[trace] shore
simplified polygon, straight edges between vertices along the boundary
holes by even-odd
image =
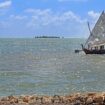
[[[11,95],[12,96],[2,97],[0,99],[0,105],[105,105],[105,92],[101,92],[103,93],[81,93],[83,94],[79,93],[74,94],[63,96],[56,95],[52,96],[45,96],[29,95],[13,96]]]

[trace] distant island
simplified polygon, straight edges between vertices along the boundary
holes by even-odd
[[[59,38],[61,37],[55,36],[35,36],[35,38]]]

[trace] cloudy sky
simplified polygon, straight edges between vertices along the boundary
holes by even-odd
[[[87,25],[87,21],[91,22],[90,23],[91,28],[93,27],[101,12],[104,10],[105,6],[105,0],[0,0],[0,37],[33,37],[39,35],[45,35],[71,37],[86,37],[90,34],[89,33]]]

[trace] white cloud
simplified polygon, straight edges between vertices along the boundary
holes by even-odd
[[[78,15],[72,11],[69,10],[69,11],[56,12],[51,10],[52,9],[30,9],[32,8],[25,10],[25,12],[23,14],[19,15],[10,15],[4,24],[5,27],[3,28],[7,27],[8,30],[12,30],[10,32],[12,33],[14,30],[14,33],[23,34],[41,35],[58,35],[62,36],[67,35],[69,37],[74,35],[74,37],[86,37],[90,34],[89,33],[87,25],[87,19],[91,24],[92,22],[91,26],[93,26],[96,21],[95,19],[98,18],[99,14],[99,13],[93,11],[89,11],[86,18],[82,17],[79,15]],[[6,32],[8,31],[3,31]]]
[[[88,14],[92,19],[97,20],[99,18],[100,14],[99,12],[95,12],[92,10],[88,12]]]
[[[12,19],[21,20],[27,19],[27,16],[15,15],[10,15],[11,20]]]
[[[41,25],[45,24],[43,25],[47,24],[45,25],[52,24],[58,24],[59,23],[60,24],[64,22],[69,21],[69,22],[74,20],[75,21],[80,23],[85,21],[71,11],[67,11],[62,13],[55,13],[49,9],[42,10],[38,9],[27,9],[26,12],[31,13],[32,13],[32,19],[31,20],[33,24],[34,24],[34,23],[39,21],[39,23],[43,24]]]
[[[1,2],[0,4],[0,8],[6,8],[10,6],[11,6],[12,2],[13,1],[9,0],[7,1]]]
[[[92,10],[90,11],[88,11],[87,15],[88,13],[88,20],[90,24],[91,29],[93,29],[94,26],[98,19],[100,15],[100,13],[98,12],[96,12]]]
[[[25,10],[25,12],[30,13],[32,13],[38,15],[44,15],[52,13],[51,12],[51,10],[49,9],[42,10],[40,9],[34,9],[28,8],[30,9]]]
[[[76,34],[80,35],[80,34],[84,35],[84,31],[85,32],[87,27],[85,27],[86,25],[86,19],[82,19],[82,18],[71,11],[61,12],[54,12],[50,9],[40,10],[42,9],[28,9],[24,12],[26,12],[31,15],[31,17],[27,25],[27,27],[28,27],[35,30],[36,33],[39,29],[40,30],[43,32],[47,33],[64,34],[70,34],[68,35],[73,34],[71,35]]]

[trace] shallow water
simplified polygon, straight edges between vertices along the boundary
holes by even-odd
[[[73,93],[77,92],[100,91],[105,91],[105,78],[104,80],[105,74],[105,55],[86,55],[82,52],[78,54],[75,54],[74,51],[75,49],[80,48],[80,43],[84,43],[84,39],[0,39],[0,96],[11,95],[11,94],[16,95],[25,94],[52,95],[57,94],[61,95]]]

